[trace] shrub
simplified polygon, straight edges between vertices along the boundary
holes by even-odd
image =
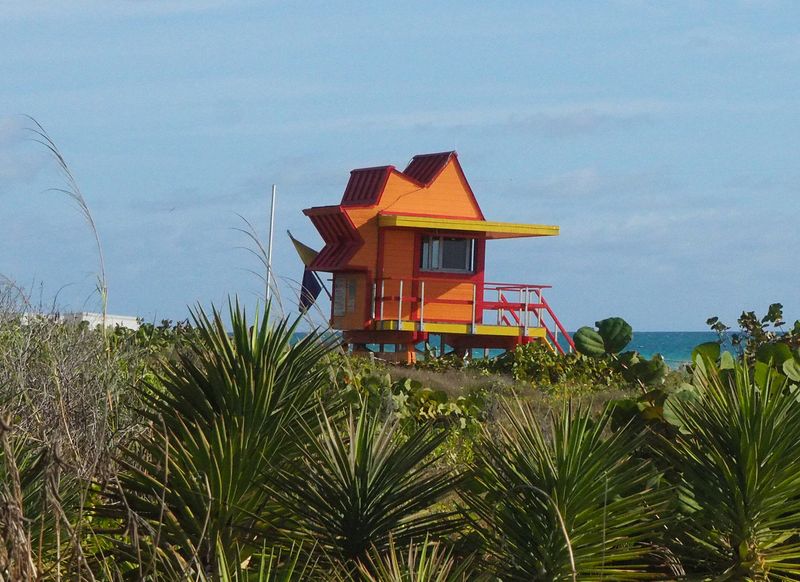
[[[486,438],[479,447],[474,470],[476,487],[464,490],[462,494],[467,509],[476,516],[472,524],[485,541],[486,552],[493,557],[493,568],[503,580],[634,580],[647,577],[653,570],[649,561],[652,543],[658,539],[664,524],[660,516],[666,505],[665,493],[654,488],[656,473],[651,463],[635,456],[642,436],[622,431],[608,435],[610,414],[607,408],[596,420],[587,410],[571,410],[567,404],[560,414],[553,414],[547,427],[540,426],[528,404],[507,405],[507,423],[498,426],[496,438]]]
[[[539,341],[519,346],[490,360],[476,360],[468,364],[470,368],[497,374],[509,374],[516,382],[523,382],[546,387],[560,385],[588,388],[616,386],[621,386],[627,384],[622,376],[609,360],[588,358],[578,353],[558,354]]]
[[[283,320],[273,326],[269,321],[269,308],[251,325],[244,310],[232,303],[229,312],[232,331],[229,335],[220,313],[214,310],[210,319],[201,309],[193,314],[198,338],[174,362],[166,363],[157,383],[140,389],[146,405],[141,412],[151,423],[149,430],[119,452],[121,471],[105,492],[110,502],[97,508],[100,515],[120,520],[131,535],[110,538],[118,562],[129,564],[140,578],[150,571],[158,555],[169,555],[178,568],[213,570],[219,566],[219,548],[228,553],[226,560],[248,555],[274,534],[272,495],[266,484],[280,465],[292,459],[303,446],[301,426],[315,416],[316,398],[326,381],[326,369],[317,366],[332,346],[314,332],[295,344],[291,341],[298,322]]]
[[[679,520],[671,526],[672,548],[688,575],[709,575],[731,579],[798,579],[800,575],[800,546],[796,537],[800,528],[800,428],[800,403],[794,393],[787,389],[786,377],[766,376],[759,381],[745,365],[737,363],[722,371],[701,361],[695,371],[696,397],[675,401],[674,412],[682,429],[666,446],[666,459],[677,474]]]
[[[451,531],[457,526],[453,513],[431,510],[433,506],[454,488],[460,478],[451,471],[437,468],[434,452],[444,441],[446,433],[427,424],[421,426],[407,437],[400,437],[396,420],[381,421],[366,405],[357,412],[351,410],[343,427],[337,426],[333,419],[322,413],[317,427],[305,427],[302,434],[307,445],[300,466],[288,466],[281,473],[274,491],[291,513],[291,529],[295,536],[313,538],[329,557],[347,562],[365,560],[371,547],[381,551],[389,548],[390,539],[404,546],[414,540]]]

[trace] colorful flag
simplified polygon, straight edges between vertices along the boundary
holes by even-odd
[[[315,273],[306,267],[303,277],[298,307],[301,313],[305,313],[314,303],[322,289],[322,288]]]
[[[302,280],[298,307],[301,313],[305,313],[313,305],[320,293],[323,287],[317,275],[310,267],[316,257],[318,252],[297,240],[292,235],[288,230],[287,232],[294,245],[297,252],[305,266]]]

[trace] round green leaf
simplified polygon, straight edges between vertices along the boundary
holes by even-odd
[[[793,358],[792,352],[789,346],[782,342],[777,342],[775,343],[771,343],[760,346],[756,354],[756,359],[760,362],[772,365],[779,369],[780,369],[784,362]]]
[[[633,337],[633,332],[631,327],[624,319],[617,317],[612,317],[596,322],[599,334],[603,340],[606,352],[611,353],[617,353],[621,351],[630,343]]]
[[[448,397],[447,393],[441,390],[436,390],[431,393],[430,398],[434,401],[441,404],[448,402]]]
[[[587,326],[584,326],[577,330],[573,336],[573,340],[577,351],[585,355],[596,357],[604,356],[606,352],[603,337],[595,330]]]
[[[682,412],[682,403],[692,400],[699,400],[700,397],[696,390],[687,388],[682,388],[668,396],[664,404],[663,413],[663,417],[665,421],[679,429],[683,427]]]
[[[796,354],[794,357],[784,362],[782,368],[785,375],[791,380],[795,382],[800,382],[800,358]]]
[[[699,356],[711,362],[715,362],[721,357],[721,348],[719,342],[708,342],[697,345],[693,350],[691,358],[693,362]]]
[[[660,383],[666,375],[668,368],[663,358],[660,354],[656,354],[650,360],[644,359],[640,359],[632,368],[636,378],[640,380],[647,385],[654,385]]]
[[[720,362],[719,366],[720,370],[733,370],[735,367],[735,360],[733,356],[730,352],[726,351],[721,354],[720,358]]]
[[[630,398],[609,401],[608,405],[611,411],[611,421],[613,430],[617,430],[631,423],[634,419],[638,417],[640,410],[637,402]]]

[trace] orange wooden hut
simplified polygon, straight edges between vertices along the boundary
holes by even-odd
[[[456,152],[416,155],[401,173],[393,165],[352,170],[340,204],[304,209],[326,243],[309,267],[313,270],[332,273],[331,327],[342,331],[344,342],[361,351],[371,346],[385,358],[409,362],[415,359],[415,346],[435,333],[445,345],[461,352],[473,348],[509,348],[532,341],[543,341],[559,352],[572,348],[572,341],[542,295],[547,285],[491,283],[485,280],[486,240],[559,235],[558,226],[487,221],[458,161]],[[385,352],[385,345],[394,345],[394,351]]]

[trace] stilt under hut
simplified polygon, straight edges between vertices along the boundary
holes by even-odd
[[[575,346],[543,295],[548,285],[520,283],[495,283],[485,281],[487,240],[559,235],[559,226],[487,221],[454,152],[416,155],[402,172],[390,165],[352,170],[340,204],[304,209],[326,244],[307,266],[311,271],[332,273],[331,327],[342,332],[344,342],[357,352],[370,350],[383,359],[411,363],[416,359],[416,346],[436,334],[441,344],[461,353],[474,349],[507,349],[536,340],[561,353]]]

